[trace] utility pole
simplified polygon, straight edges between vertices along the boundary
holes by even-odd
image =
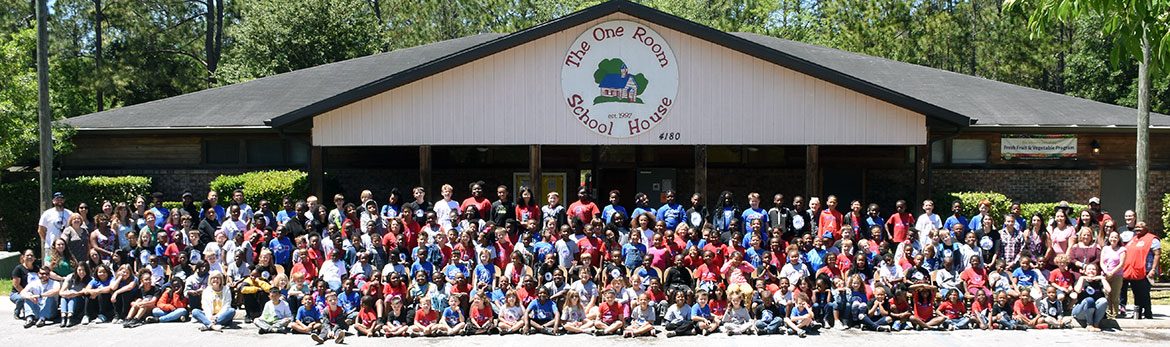
[[[44,210],[50,207],[50,196],[52,189],[52,178],[53,148],[51,123],[52,119],[49,104],[48,40],[47,25],[47,19],[48,13],[47,0],[37,0],[36,12],[37,24],[37,56],[39,135],[40,155],[40,208]]]

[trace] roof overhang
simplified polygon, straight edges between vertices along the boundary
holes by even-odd
[[[745,54],[825,81],[921,114],[927,117],[928,122],[961,129],[972,124],[972,119],[942,107],[923,101],[807,60],[765,46],[731,34],[642,5],[623,0],[613,0],[596,5],[534,27],[507,35],[414,67],[268,120],[264,123],[274,128],[283,128],[312,118],[318,115],[500,52],[608,15],[619,12],[699,38]]]

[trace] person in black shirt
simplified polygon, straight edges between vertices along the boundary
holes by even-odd
[[[433,204],[425,200],[425,189],[422,187],[416,187],[411,192],[415,200],[405,204],[405,205],[410,207],[413,212],[413,217],[417,223],[421,224],[425,223],[426,212],[431,212],[433,209]]]
[[[710,213],[707,208],[702,199],[703,199],[702,194],[695,192],[692,196],[690,201],[692,205],[686,212],[686,222],[692,230],[701,230],[702,226],[706,224],[710,219]]]
[[[143,268],[139,270],[138,284],[138,298],[130,303],[130,309],[123,326],[125,328],[135,328],[144,324],[144,319],[152,313],[162,292],[162,288],[153,283],[151,270],[148,268]]]
[[[497,186],[497,195],[500,199],[492,203],[489,213],[489,219],[497,225],[504,225],[506,221],[510,219],[515,220],[515,204],[509,198],[508,188],[504,185]]]
[[[199,226],[200,234],[200,244],[209,244],[215,241],[215,233],[221,226],[215,211],[212,207],[208,206],[204,208],[203,218],[200,222]]]

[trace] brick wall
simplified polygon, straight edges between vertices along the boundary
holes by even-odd
[[[933,196],[947,192],[968,191],[994,191],[1002,193],[1013,199],[1023,202],[1052,202],[1064,200],[1079,203],[1085,202],[1091,197],[1099,195],[1101,178],[1100,170],[1069,170],[1047,169],[1040,170],[1026,169],[934,169],[933,174]]]

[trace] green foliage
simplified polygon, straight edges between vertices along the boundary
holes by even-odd
[[[182,206],[182,202],[178,201],[164,201],[162,206],[168,210],[171,210],[183,207]]]
[[[1165,230],[1170,230],[1164,228],[1170,227],[1170,194],[1164,194],[1162,198],[1162,225]],[[1163,233],[1163,239],[1170,239],[1170,233]],[[1163,253],[1170,253],[1170,248],[1166,248]],[[1170,270],[1170,267],[1165,269]]]
[[[1052,203],[1021,203],[1021,213],[1024,218],[1027,219],[1038,213],[1042,215],[1044,220],[1047,221],[1053,217],[1055,212],[1055,208],[1059,205],[1059,201]],[[1083,210],[1088,209],[1088,205],[1069,203],[1068,205],[1074,213],[1078,213]],[[1077,219],[1078,215],[1072,215],[1068,217],[1072,219]]]
[[[1163,235],[1160,240],[1162,249],[1158,263],[1159,263],[1160,275],[1160,282],[1170,281],[1170,273],[1166,270],[1170,270],[1170,252],[1165,251],[1170,249],[1170,237],[1166,237]]]
[[[210,189],[216,191],[221,201],[227,201],[235,189],[243,189],[245,203],[251,206],[258,207],[261,199],[274,202],[274,206],[279,203],[284,196],[299,197],[308,196],[308,188],[307,173],[295,170],[287,171],[266,171],[250,172],[238,175],[220,175],[209,184]]]
[[[34,54],[29,54],[35,51],[35,29],[24,29],[10,34],[0,34],[0,169],[18,165],[35,166],[39,157],[38,112],[38,103]],[[55,123],[53,128],[54,149],[59,155],[68,153],[71,148],[69,139],[75,131],[59,123]],[[56,119],[62,118],[55,111]]]
[[[986,200],[990,201],[991,207],[989,214],[993,216],[1001,216],[1009,213],[1012,202],[1008,197],[1000,193],[994,192],[954,192],[945,194],[945,195],[935,200],[936,209],[943,211],[949,210],[951,202],[957,200],[962,202],[963,206],[963,215],[970,216],[977,214],[979,212],[978,205],[981,201]]]
[[[369,55],[380,51],[385,39],[378,20],[368,2],[360,0],[304,0],[300,1],[272,0],[256,0],[243,3],[239,9],[244,20],[227,31],[234,38],[233,49],[229,55],[230,62],[224,66],[225,79],[239,81],[297,70],[343,60]]]
[[[39,186],[36,180],[22,180],[0,185],[0,195],[5,198],[0,200],[0,238],[9,240],[16,247],[31,247],[36,245],[36,227],[40,211],[38,207],[39,195]],[[65,193],[67,206],[72,210],[81,203],[87,203],[95,212],[100,208],[99,203],[105,200],[113,202],[132,202],[137,195],[149,195],[152,182],[150,178],[137,176],[99,177],[88,176],[83,177],[58,179],[54,181],[54,191]]]

